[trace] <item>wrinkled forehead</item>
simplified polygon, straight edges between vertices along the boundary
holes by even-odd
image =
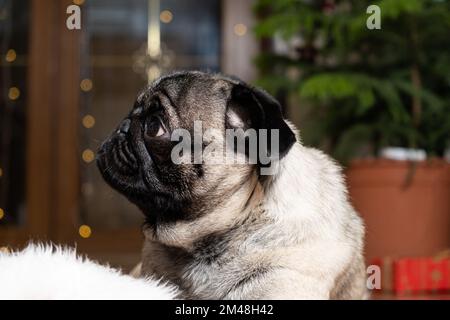
[[[169,113],[177,116],[179,124],[185,127],[191,127],[192,123],[199,120],[209,127],[217,127],[222,125],[225,113],[226,106],[231,89],[232,84],[228,79],[206,74],[193,72],[189,73],[177,74],[161,78],[153,83],[142,93],[138,96],[138,103],[149,103],[155,95],[161,96],[165,99],[167,103],[163,103],[163,108],[170,109]]]

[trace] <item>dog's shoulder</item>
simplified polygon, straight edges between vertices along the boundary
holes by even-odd
[[[361,219],[350,203],[341,167],[332,159],[321,151],[303,146],[298,142],[282,161],[278,175],[274,177],[267,191],[266,201],[267,211],[274,219],[272,230],[280,230],[280,237],[285,237],[285,241],[293,248],[291,253],[283,256],[289,256],[290,261],[286,261],[287,265],[311,267],[311,272],[322,270],[324,276],[332,276],[332,279],[348,268],[351,261],[358,261],[359,266],[362,262],[362,250],[364,234],[364,226]]]

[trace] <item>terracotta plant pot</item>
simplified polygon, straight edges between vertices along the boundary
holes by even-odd
[[[450,164],[442,160],[437,160],[417,163],[413,170],[410,162],[378,159],[376,160],[363,160],[353,162],[347,171],[347,180],[352,203],[365,220],[366,228],[366,259],[368,263],[374,258],[392,256],[433,256],[440,251],[450,247]]]

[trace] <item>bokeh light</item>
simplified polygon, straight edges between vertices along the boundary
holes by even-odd
[[[83,161],[87,163],[91,163],[95,159],[95,155],[93,151],[91,149],[87,149],[83,151],[82,156]]]
[[[6,57],[5,55],[5,60],[10,63],[14,62],[16,60],[17,56],[16,51],[13,49],[9,49],[7,52]]]
[[[170,23],[173,19],[173,13],[168,10],[163,10],[160,14],[160,18],[161,22],[166,23]]]
[[[92,230],[90,226],[86,225],[81,225],[79,228],[79,235],[83,238],[87,239],[87,238],[91,237],[92,233]]]
[[[82,91],[87,92],[91,91],[93,87],[93,83],[91,79],[83,79],[80,84],[80,87]]]
[[[20,90],[16,87],[11,87],[8,92],[8,96],[10,100],[17,100],[20,96]]]
[[[239,23],[235,25],[233,29],[235,34],[239,36],[244,36],[247,32],[247,26],[245,24]]]
[[[87,115],[83,117],[82,122],[83,126],[88,129],[93,128],[95,125],[95,118],[91,115]]]

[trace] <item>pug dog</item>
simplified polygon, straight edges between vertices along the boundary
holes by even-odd
[[[139,95],[131,111],[115,131],[100,147],[97,160],[98,166],[106,182],[140,208],[145,217],[141,275],[165,279],[179,287],[182,298],[191,299],[359,299],[367,297],[366,276],[363,254],[364,225],[361,219],[349,203],[345,184],[339,166],[322,152],[302,145],[295,127],[283,118],[279,103],[267,93],[235,78],[222,75],[191,71],[174,73],[157,80]],[[252,163],[173,163],[173,149],[177,143],[171,137],[178,128],[192,133],[195,121],[202,121],[202,130],[213,129],[224,139],[229,129],[240,130],[273,131],[277,133],[278,158],[271,158],[270,162],[277,167],[273,174],[260,174],[267,164],[260,161],[262,155],[272,153],[265,137],[258,137],[258,158]],[[205,139],[200,145],[203,150],[212,142]]]

